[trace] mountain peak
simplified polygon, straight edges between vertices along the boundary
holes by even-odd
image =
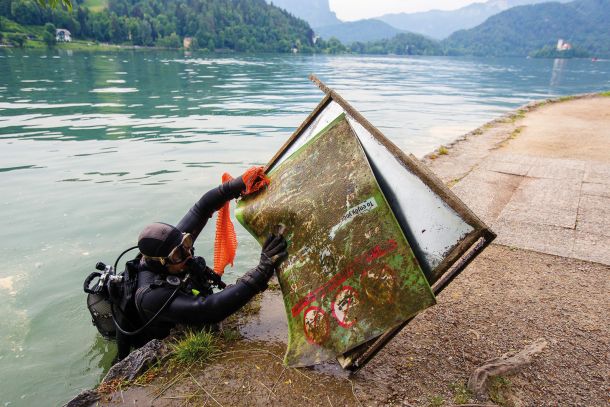
[[[341,23],[341,21],[337,18],[335,13],[330,10],[329,0],[311,0],[307,1],[297,0],[265,0],[269,3],[286,10],[295,16],[304,20],[307,21],[312,28],[333,25]]]

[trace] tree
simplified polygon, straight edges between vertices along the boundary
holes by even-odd
[[[149,22],[145,20],[142,20],[139,27],[141,38],[142,44],[140,45],[150,46],[154,45],[154,42],[152,36],[152,30],[151,26]]]
[[[26,25],[35,25],[41,23],[41,19],[40,10],[36,4],[31,1],[13,1],[11,4],[11,13],[12,19],[21,24]]]
[[[43,7],[57,8],[60,4],[62,4],[70,10],[72,10],[72,1],[70,0],[37,0],[38,4]]]
[[[331,54],[335,54],[342,53],[346,51],[346,47],[336,38],[332,37],[328,40],[327,45],[328,47],[327,52]]]
[[[163,47],[176,49],[181,48],[182,44],[180,38],[176,33],[172,33],[172,34],[166,37],[159,38],[156,43],[156,45]]]
[[[109,33],[110,40],[114,43],[120,43],[126,41],[128,38],[128,29],[127,25],[123,19],[118,17],[115,13],[112,13],[110,18]]]
[[[10,43],[18,47],[22,48],[24,47],[27,40],[27,36],[25,34],[17,33],[13,33],[8,35],[8,39]]]
[[[43,40],[46,44],[48,47],[52,47],[56,45],[56,26],[51,23],[47,23],[44,27]]]
[[[11,10],[12,0],[0,0],[0,16],[2,16],[10,18],[11,16]]]

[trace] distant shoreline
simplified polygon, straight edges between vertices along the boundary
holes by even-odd
[[[435,58],[468,59],[485,59],[489,60],[502,59],[521,59],[554,60],[558,59],[565,60],[578,60],[591,61],[592,57],[560,57],[504,56],[484,56],[462,55],[413,55],[387,54],[381,53],[377,54],[371,53],[363,54],[348,52],[336,54],[318,53],[305,53],[259,52],[236,51],[231,49],[217,49],[213,51],[201,50],[202,49],[190,50],[182,48],[172,48],[152,46],[129,45],[121,44],[97,43],[89,41],[79,40],[73,41],[69,43],[59,43],[52,47],[47,47],[41,40],[29,40],[27,44],[23,47],[19,47],[8,44],[0,44],[0,50],[4,49],[28,51],[34,50],[39,51],[45,50],[50,51],[87,51],[91,52],[104,51],[171,51],[201,55],[212,55],[216,54],[237,55],[256,55],[265,54],[272,55],[321,56],[342,56],[365,57],[394,57],[403,59],[428,57]],[[605,58],[594,58],[594,62],[602,62],[610,60]]]

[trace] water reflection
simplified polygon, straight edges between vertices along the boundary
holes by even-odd
[[[117,354],[116,343],[105,340],[100,334],[96,334],[94,343],[87,352],[85,359],[89,362],[86,364],[92,368],[99,368],[94,370],[97,376],[97,380],[101,381],[112,365],[112,363]]]
[[[551,77],[550,82],[550,87],[555,87],[560,85],[562,81],[563,72],[567,65],[568,61],[567,59],[559,58],[554,59]]]

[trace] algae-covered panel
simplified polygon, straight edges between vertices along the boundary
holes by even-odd
[[[376,181],[362,148],[344,115],[340,116],[270,172],[271,184],[264,192],[241,201],[236,212],[239,221],[262,243],[273,225],[281,223],[287,226],[289,256],[277,272],[284,300],[288,320],[289,340],[285,362],[291,366],[311,365],[337,356],[379,335],[436,302],[423,273]]]
[[[447,269],[438,267],[469,234],[476,230],[463,216],[458,213],[421,178],[402,162],[401,158],[388,149],[387,145],[377,138],[358,121],[349,114],[337,102],[331,101],[317,114],[292,143],[283,151],[272,165],[277,166],[310,140],[321,130],[343,113],[346,114],[347,119],[363,148],[377,180],[399,223],[417,257],[429,283],[433,284]]]

